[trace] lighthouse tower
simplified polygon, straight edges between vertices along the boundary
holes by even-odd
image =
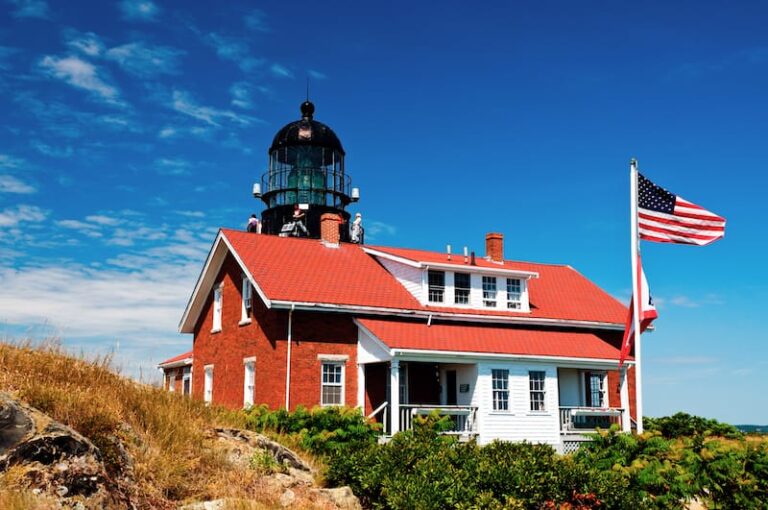
[[[349,241],[349,214],[345,208],[359,198],[359,189],[351,187],[351,179],[346,173],[344,162],[345,152],[339,139],[331,128],[313,119],[315,107],[312,102],[306,101],[300,105],[301,119],[288,124],[278,131],[269,150],[269,170],[261,177],[261,183],[254,186],[254,195],[260,198],[267,207],[262,213],[262,233],[276,235],[291,235],[314,238],[321,238],[320,219],[323,214],[332,213],[341,217],[340,236],[342,241]],[[300,229],[293,226],[299,220],[305,227]],[[300,215],[302,219],[296,220],[296,215]]]

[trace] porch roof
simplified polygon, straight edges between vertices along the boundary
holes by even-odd
[[[494,354],[618,360],[619,356],[618,339],[615,333],[572,330],[547,330],[493,325],[427,324],[423,322],[366,318],[358,318],[357,323],[366,329],[376,338],[391,349],[422,351],[437,351]]]

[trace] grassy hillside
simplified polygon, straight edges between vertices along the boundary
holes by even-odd
[[[151,387],[117,375],[112,371],[109,357],[86,361],[66,355],[55,342],[36,347],[27,344],[0,344],[0,390],[38,409],[90,439],[101,450],[108,474],[116,481],[126,468],[122,444],[133,461],[132,478],[136,482],[120,490],[131,491],[130,498],[141,508],[175,508],[178,502],[233,497],[247,498],[263,502],[254,508],[273,507],[276,497],[264,489],[259,470],[235,470],[209,431],[214,427],[244,427],[243,415]],[[38,508],[39,502],[26,491],[22,477],[10,471],[0,474],[0,508]]]

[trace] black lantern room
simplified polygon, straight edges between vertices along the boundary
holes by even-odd
[[[343,218],[344,225],[348,225],[349,214],[345,209],[348,204],[356,200],[360,193],[351,187],[351,178],[345,174],[344,158],[345,154],[341,142],[331,128],[313,119],[314,105],[308,101],[301,104],[302,118],[286,125],[276,134],[269,150],[269,170],[262,176],[260,189],[255,188],[253,193],[265,203],[266,208],[262,213],[262,233],[277,235],[295,235],[320,238],[320,216],[325,213],[335,213]],[[296,218],[295,214],[300,214],[304,229],[292,228]],[[347,241],[349,236],[347,228],[341,228],[342,240]]]

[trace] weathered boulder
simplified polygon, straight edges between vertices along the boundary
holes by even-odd
[[[30,488],[62,498],[76,496],[91,497],[106,494],[107,475],[99,451],[92,442],[67,426],[52,420],[46,415],[4,393],[0,393],[0,473],[17,466],[24,473],[23,480]]]
[[[215,433],[219,439],[236,444],[244,444],[250,447],[249,451],[251,454],[255,450],[260,450],[269,452],[278,464],[296,470],[308,473],[312,473],[312,468],[307,464],[293,451],[272,440],[261,434],[245,430],[229,428],[216,428]]]
[[[341,510],[363,510],[359,500],[354,494],[350,487],[344,486],[345,487],[332,488],[314,489],[310,490],[310,494],[316,498],[316,501],[329,503]]]

